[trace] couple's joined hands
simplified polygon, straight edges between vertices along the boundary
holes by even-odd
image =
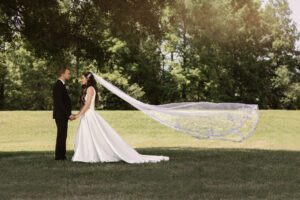
[[[69,116],[69,120],[74,121],[72,120],[76,120],[79,116],[78,114],[72,114]]]

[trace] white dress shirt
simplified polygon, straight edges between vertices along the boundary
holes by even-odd
[[[61,79],[58,79],[64,84],[65,86],[65,81]]]

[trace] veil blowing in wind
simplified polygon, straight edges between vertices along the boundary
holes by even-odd
[[[200,139],[204,139],[227,140],[237,142],[242,142],[252,135],[256,127],[259,118],[258,113],[258,104],[228,103],[195,102],[185,102],[156,105],[152,105],[141,102],[128,95],[121,90],[98,75],[93,73],[96,81],[111,92],[127,102],[150,117],[164,125],[165,125],[179,131]]]

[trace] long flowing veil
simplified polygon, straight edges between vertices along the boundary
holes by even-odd
[[[258,105],[254,104],[232,103],[222,103],[200,102],[185,102],[156,105],[152,105],[141,102],[128,95],[118,88],[101,77],[94,73],[93,73],[95,80],[100,84],[111,92],[127,102],[150,117],[162,124],[200,139],[209,139],[226,140],[238,142],[241,142],[251,136],[255,129],[259,118],[258,113]]]

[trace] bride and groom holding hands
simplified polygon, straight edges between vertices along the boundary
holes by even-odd
[[[53,117],[55,121],[57,129],[57,134],[55,152],[55,160],[67,160],[66,155],[66,143],[68,128],[68,121],[73,120],[80,119],[79,126],[75,137],[74,146],[74,153],[72,157],[72,161],[77,162],[85,162],[89,163],[104,162],[114,162],[123,161],[127,163],[142,163],[166,161],[170,158],[166,156],[145,155],[139,154],[135,149],[128,145],[110,125],[95,111],[95,103],[98,99],[97,88],[97,82],[92,72],[83,73],[81,77],[82,91],[80,99],[81,105],[80,111],[76,114],[72,114],[71,100],[66,87],[66,82],[71,78],[71,70],[67,67],[63,67],[59,69],[58,75],[58,79],[54,85],[53,90]]]

